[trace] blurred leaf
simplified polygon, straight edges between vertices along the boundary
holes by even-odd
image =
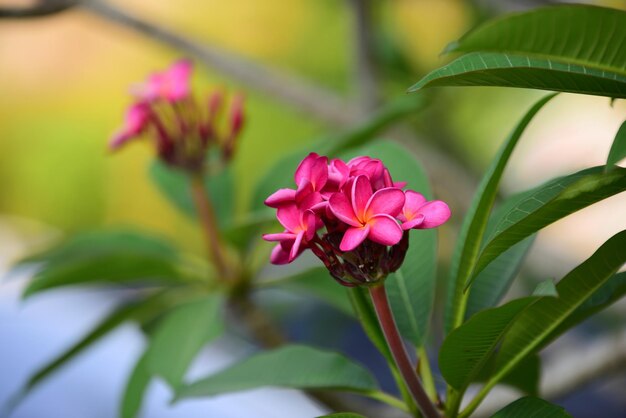
[[[164,378],[172,388],[177,389],[182,383],[185,374],[189,366],[199,351],[204,345],[220,336],[223,332],[222,305],[221,295],[213,295],[179,306],[165,316],[157,326],[146,353],[146,366],[150,373]]]
[[[558,297],[558,292],[554,283],[552,280],[546,280],[539,283],[534,290],[533,295],[538,296],[547,296]]]
[[[284,289],[315,296],[348,315],[354,316],[354,311],[344,287],[340,285],[331,277],[326,268],[322,267],[315,267],[286,278],[282,278],[276,284],[276,286]]]
[[[187,215],[194,218],[196,217],[196,211],[191,192],[191,183],[188,175],[181,171],[173,169],[156,159],[150,167],[150,175],[151,177],[165,197],[169,199],[171,203]],[[227,227],[231,223],[234,212],[234,185],[233,174],[229,167],[227,167],[217,173],[205,174],[205,186],[211,199],[219,225],[223,228]]]
[[[493,260],[513,245],[548,225],[566,216],[592,204],[626,190],[626,169],[618,167],[608,173],[603,173],[603,167],[595,167],[552,181],[541,187],[518,204],[506,215],[497,227],[494,235],[484,247],[476,263],[473,273],[474,277]],[[474,278],[470,278],[465,286],[470,285]]]
[[[538,297],[527,297],[514,300],[500,307],[484,310],[471,317],[468,321],[452,331],[444,341],[440,351],[439,364],[441,372],[447,383],[458,391],[463,392],[472,382],[477,381],[486,374],[482,370],[487,368],[488,362],[495,351],[506,332],[523,310],[531,304],[537,302]]]
[[[431,72],[409,90],[414,91],[424,87],[448,85],[499,86],[532,88],[608,96],[622,98],[626,97],[626,53],[619,43],[611,41],[626,38],[626,12],[590,6],[568,5],[533,10],[529,12],[508,15],[485,23],[467,34],[457,42],[450,45],[446,50],[469,52],[447,65]]]
[[[151,380],[151,376],[147,364],[147,357],[145,352],[137,362],[127,382],[120,407],[120,418],[134,418],[138,416],[141,408],[142,402]]]
[[[626,158],[626,121],[624,121],[620,127],[615,137],[610,150],[607,158],[606,169],[607,171],[613,166],[620,162],[622,159]]]
[[[550,403],[542,399],[534,397],[524,397],[508,405],[494,414],[491,418],[527,418],[531,417],[550,418],[573,418],[561,407]]]
[[[334,414],[326,415],[318,417],[316,418],[366,418],[363,416],[358,414],[352,413],[336,413]]]
[[[137,231],[129,230],[101,230],[80,233],[70,237],[41,252],[26,257],[19,261],[18,266],[30,263],[62,264],[84,257],[95,257],[103,254],[124,252],[133,254],[152,255],[168,258],[174,258],[177,254],[175,248],[161,238]]]
[[[213,375],[182,387],[177,393],[177,399],[193,397],[207,397],[226,393],[246,390],[264,386],[273,386],[303,389],[329,389],[355,392],[360,393],[377,390],[377,385],[372,375],[362,366],[337,353],[324,351],[305,346],[292,345],[254,355]]]
[[[410,244],[402,267],[397,271],[389,275],[385,282],[385,286],[396,322],[402,336],[410,341],[417,347],[422,345],[428,330],[434,298],[436,271],[437,231],[433,230],[411,230],[410,235]],[[393,142],[383,141],[355,151],[357,155],[366,155],[383,160],[395,181],[406,181],[408,189],[416,190],[430,200],[432,196],[428,178],[420,164],[409,150]]]
[[[67,350],[53,360],[42,367],[30,377],[24,388],[14,400],[15,405],[19,402],[34,388],[40,383],[89,347],[103,338],[119,326],[128,321],[134,321],[143,322],[158,314],[161,308],[167,305],[163,298],[163,294],[159,293],[146,299],[117,308],[110,314],[106,317],[92,330]]]
[[[425,99],[412,100],[410,96],[403,96],[386,105],[364,122],[342,132],[320,137],[301,149],[286,155],[273,165],[260,180],[253,195],[252,211],[272,211],[265,207],[263,203],[266,198],[280,188],[295,187],[293,177],[298,164],[312,151],[331,156],[335,155],[346,149],[364,144],[374,139],[376,135],[388,126],[401,119],[416,112],[425,105]]]
[[[622,231],[611,238],[600,247],[592,256],[569,273],[556,285],[559,298],[542,298],[522,311],[513,323],[503,339],[502,344],[497,356],[496,370],[485,386],[490,387],[514,368],[527,356],[536,352],[555,338],[554,331],[560,327],[580,307],[601,288],[626,261],[626,231]]]
[[[175,264],[171,260],[155,255],[142,255],[122,252],[115,254],[101,254],[86,258],[71,259],[62,264],[60,263],[44,268],[35,274],[32,280],[23,292],[23,297],[26,298],[45,290],[66,286],[89,284],[112,284],[139,285],[147,283],[175,283],[184,277]]]
[[[490,213],[496,199],[499,185],[502,175],[511,155],[523,133],[530,122],[543,106],[555,96],[550,94],[540,100],[530,108],[515,128],[491,163],[479,185],[463,222],[451,264],[450,273],[448,281],[448,295],[445,313],[446,333],[462,323],[465,316],[467,297],[464,293],[465,284],[472,274],[488,223]]]

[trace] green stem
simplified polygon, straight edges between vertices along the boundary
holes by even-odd
[[[458,416],[460,418],[468,418],[475,410],[485,398],[489,392],[498,381],[494,381],[493,383],[484,385],[478,393]]]
[[[419,370],[420,376],[424,385],[424,389],[429,396],[433,402],[438,402],[437,393],[431,368],[427,353],[424,347],[422,346],[417,349],[417,355],[419,359]]]
[[[440,418],[440,415],[435,406],[431,401],[422,386],[415,370],[408,356],[401,338],[398,331],[388,300],[385,288],[384,283],[369,288],[370,293],[376,313],[387,343],[397,366],[410,392],[425,418]]]
[[[204,186],[203,175],[200,173],[191,176],[191,189],[192,195],[204,232],[206,242],[209,252],[209,256],[223,281],[230,279],[230,272],[223,253],[222,243],[213,206]]]
[[[385,403],[393,407],[401,410],[405,412],[410,413],[409,409],[406,403],[402,400],[396,397],[381,391],[372,391],[363,393],[363,395],[375,400]]]

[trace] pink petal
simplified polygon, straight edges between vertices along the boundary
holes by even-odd
[[[440,226],[450,218],[451,212],[448,206],[445,202],[438,200],[431,201],[420,207],[416,215],[423,215],[425,219],[423,223],[418,227],[421,229],[432,228]]]
[[[412,190],[407,190],[405,193],[405,199],[404,212],[410,211],[412,213],[416,213],[419,208],[424,205],[427,201],[423,195]]]
[[[407,230],[415,228],[415,229],[419,229],[419,226],[423,223],[424,219],[424,215],[418,215],[413,218],[413,219],[403,222],[401,226],[403,230]]]
[[[296,191],[292,189],[287,188],[283,188],[278,190],[271,195],[266,199],[264,203],[268,206],[273,208],[277,208],[280,206],[292,203],[295,201]]]
[[[332,195],[328,201],[330,209],[335,216],[340,220],[351,226],[359,227],[363,225],[356,217],[353,210],[349,199],[343,193],[339,192]]]
[[[352,186],[351,194],[352,206],[354,212],[359,220],[364,221],[365,219],[365,213],[369,199],[372,197],[372,188],[369,179],[364,175],[360,175],[355,180]]]
[[[319,191],[323,188],[326,183],[328,179],[328,164],[327,157],[319,157],[313,164],[311,168],[310,176],[310,180],[314,188],[314,190]]]
[[[285,232],[282,233],[268,234],[264,234],[262,238],[266,241],[273,242],[291,241],[295,240],[295,236],[293,233]]]
[[[295,182],[298,186],[304,178],[309,179],[311,169],[313,165],[319,156],[319,155],[315,153],[311,153],[303,159],[297,168],[294,177]]]
[[[309,179],[303,177],[298,185],[296,193],[296,199],[297,203],[301,202],[309,195],[315,191],[313,185]]]
[[[289,260],[290,262],[294,260],[300,253],[301,244],[304,237],[304,232],[299,232],[301,233],[298,233],[291,249],[289,256]]]
[[[349,176],[350,170],[346,163],[339,159],[334,159],[330,161],[328,169],[328,183],[330,183],[338,190],[347,180]]]
[[[301,225],[301,213],[295,204],[289,204],[291,205],[282,206],[277,209],[277,217],[279,221],[288,231],[292,232],[300,229]]]
[[[303,225],[305,228],[306,233],[305,238],[308,241],[312,239],[315,235],[318,223],[318,217],[315,213],[308,209],[303,215]]]
[[[402,190],[395,188],[386,188],[378,191],[372,195],[367,205],[366,216],[369,218],[375,215],[382,214],[386,214],[395,217],[402,209],[405,203],[405,196]]]
[[[395,219],[389,215],[384,214],[380,214],[371,218],[368,222],[371,228],[368,236],[370,240],[385,245],[396,245],[402,238],[403,233],[402,229]]]
[[[363,242],[367,238],[370,231],[370,227],[367,223],[365,226],[348,228],[345,233],[340,244],[340,251],[351,251]]]
[[[296,193],[296,203],[299,209],[302,211],[314,208],[319,204],[323,202],[323,196],[318,192],[313,192],[305,196],[301,195],[299,197]]]
[[[277,244],[273,249],[271,253],[270,260],[272,264],[278,265],[287,264],[290,262],[289,257],[289,253],[284,250],[280,244]]]

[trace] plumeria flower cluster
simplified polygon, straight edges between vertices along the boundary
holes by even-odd
[[[447,204],[439,200],[429,201],[421,194],[412,190],[404,190],[406,183],[394,182],[387,167],[380,160],[364,156],[358,157],[346,162],[311,153],[299,164],[294,177],[296,188],[280,189],[266,199],[265,204],[277,210],[277,219],[286,230],[280,233],[263,235],[265,240],[278,243],[272,252],[271,263],[284,264],[292,262],[306,249],[310,249],[323,263],[337,281],[346,286],[368,285],[379,282],[401,266],[409,245],[409,230],[433,228],[445,223],[450,218],[450,210]]]
[[[151,74],[146,81],[132,87],[131,92],[135,101],[127,110],[124,126],[114,135],[109,144],[111,150],[117,150],[131,140],[147,135],[153,140],[159,158],[169,165],[189,171],[196,172],[202,169],[207,153],[211,146],[217,146],[224,161],[230,160],[235,149],[237,139],[242,129],[244,120],[243,97],[240,93],[232,98],[228,112],[228,123],[222,123],[221,114],[225,99],[224,92],[217,90],[211,93],[206,99],[199,103],[192,94],[190,83],[193,67],[189,60],[179,60],[171,65],[167,70]]]

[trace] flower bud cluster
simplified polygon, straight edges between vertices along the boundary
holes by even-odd
[[[190,78],[193,70],[192,63],[187,60],[181,60],[172,64],[168,70],[151,74],[146,81],[133,87],[131,91],[135,101],[127,110],[124,126],[114,135],[109,144],[111,150],[117,150],[131,140],[144,136],[149,137],[154,143],[158,157],[168,165],[192,172],[197,172],[202,169],[209,149],[213,146],[219,148],[222,160],[227,161],[231,159],[235,150],[237,139],[242,129],[244,121],[243,96],[239,94],[235,95],[230,102],[226,124],[221,115],[225,99],[223,92],[216,90],[204,101],[200,103],[193,96],[190,85]]]
[[[428,201],[419,193],[412,190],[404,190],[406,183],[394,182],[388,169],[380,160],[364,156],[358,157],[346,162],[311,153],[299,164],[294,177],[296,189],[280,189],[266,199],[265,204],[277,210],[277,218],[285,230],[280,233],[263,235],[265,240],[278,243],[272,252],[271,259],[272,264],[284,264],[292,262],[306,249],[310,249],[322,262],[336,280],[346,286],[369,285],[379,282],[401,266],[409,245],[409,230],[438,227],[449,219],[450,211],[447,204],[440,200]]]

